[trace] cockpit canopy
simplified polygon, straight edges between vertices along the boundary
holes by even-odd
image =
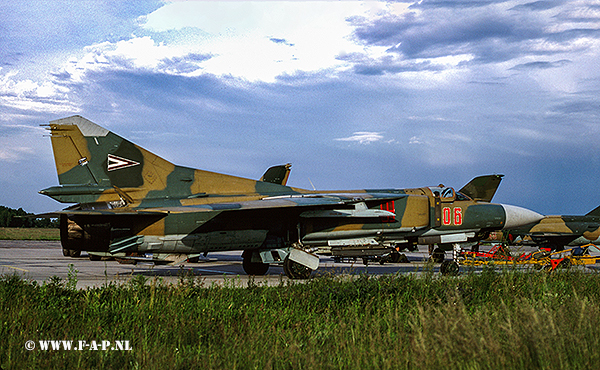
[[[437,186],[439,187],[430,187],[430,191],[431,190],[435,197],[439,197],[442,202],[452,202],[456,200],[460,201],[463,200],[470,200],[469,197],[459,192],[457,192],[451,187]]]

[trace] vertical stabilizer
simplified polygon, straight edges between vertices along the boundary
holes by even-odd
[[[283,165],[279,165],[271,167],[267,170],[261,178],[260,181],[273,183],[281,185],[286,185],[288,180],[291,169],[291,163]]]
[[[498,175],[486,175],[477,177],[472,180],[462,188],[459,191],[459,192],[468,196],[472,199],[477,201],[481,201],[490,202],[495,194],[504,175]]]
[[[600,217],[600,206],[599,206],[594,209],[586,214],[586,216],[593,216]]]
[[[165,159],[161,158],[104,128],[80,116],[73,116],[49,122],[49,127],[58,176],[62,189],[46,189],[43,193],[63,202],[82,202],[82,198],[89,202],[100,202],[120,200],[130,203],[147,199],[176,199],[204,197],[210,194],[238,194],[271,193],[290,189],[284,186],[289,174],[289,166],[281,166],[280,170],[265,174],[267,182],[263,182],[175,165]],[[76,192],[88,194],[86,197],[68,197]],[[61,197],[52,195],[60,193]]]
[[[174,165],[140,147],[80,116],[74,116],[49,122],[51,137],[60,185],[73,185],[92,184],[104,187],[134,188],[149,187],[164,188],[166,176],[173,170]]]

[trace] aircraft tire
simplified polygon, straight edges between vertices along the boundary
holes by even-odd
[[[244,255],[243,260],[243,268],[247,275],[265,275],[269,268],[269,264],[260,262],[251,262],[251,253],[249,253]]]
[[[407,256],[403,253],[402,253],[395,252],[391,253],[391,262],[394,263],[410,263],[410,261]]]
[[[459,266],[457,262],[448,260],[450,261],[443,261],[440,267],[440,272],[444,275],[457,275],[459,271]]]
[[[89,255],[89,260],[92,261],[99,261],[103,258],[101,256],[89,254],[88,257]]]
[[[81,251],[79,250],[69,250],[69,256],[73,258],[75,258],[80,257],[81,253]]]
[[[283,268],[285,273],[288,278],[293,279],[308,279],[310,276],[313,270],[303,265],[291,260],[286,256],[283,263]]]

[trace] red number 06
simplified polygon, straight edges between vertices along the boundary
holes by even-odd
[[[463,221],[462,208],[459,207],[453,208],[453,220],[452,217],[452,212],[450,208],[446,207],[445,206],[442,210],[442,221],[443,225],[452,225],[452,220],[454,225],[462,225]]]

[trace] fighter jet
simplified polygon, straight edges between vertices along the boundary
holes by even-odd
[[[560,251],[566,246],[579,246],[587,244],[598,244],[600,241],[600,206],[584,215],[573,216],[567,215],[556,215],[546,216],[537,222],[519,227],[505,232],[510,242],[514,241],[519,237],[522,239],[529,236],[534,244],[538,246]]]
[[[319,265],[319,257],[313,253],[319,246],[326,245],[340,250],[361,248],[370,253],[375,249],[411,248],[420,242],[454,245],[483,237],[489,231],[515,227],[540,220],[543,216],[524,208],[486,202],[486,187],[475,184],[464,194],[444,186],[404,189],[334,191],[305,190],[286,186],[289,166],[264,175],[261,182],[248,179],[175,165],[79,115],[52,121],[48,124],[60,186],[52,186],[39,192],[60,202],[76,204],[60,211],[38,216],[59,217],[62,247],[69,255],[80,251],[132,258],[149,258],[153,261],[177,263],[216,251],[241,250],[245,273],[253,275],[266,275],[270,264],[282,264],[285,274],[291,278],[307,278]]]

